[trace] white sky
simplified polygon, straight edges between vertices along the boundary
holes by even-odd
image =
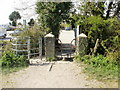
[[[9,23],[9,18],[8,20],[9,16],[14,9],[13,8],[14,0],[1,0],[0,3],[0,24],[4,24]]]
[[[23,11],[24,10],[17,10],[14,8],[19,8],[19,9],[28,7],[34,4],[35,2],[35,0],[1,0],[0,3],[0,24],[8,24],[10,22],[9,17],[10,14],[14,11],[19,11],[19,12],[22,17],[21,21],[17,21],[20,22],[22,22],[23,19],[27,19],[27,20],[34,16],[35,16],[35,11],[34,6],[30,7],[30,8]],[[27,3],[28,2],[30,3]]]

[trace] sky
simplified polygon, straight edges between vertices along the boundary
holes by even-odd
[[[3,24],[9,24],[10,20],[9,19],[9,15],[14,11],[18,11],[20,14],[22,18],[20,21],[17,22],[22,22],[23,19],[29,20],[28,19],[32,18],[33,15],[34,17],[36,13],[35,12],[34,6],[32,6],[35,2],[35,0],[1,0],[0,3],[0,25]],[[22,8],[24,8],[29,7],[30,5],[31,7],[25,10],[22,10]]]
[[[3,24],[9,24],[10,20],[9,19],[9,15],[14,11],[18,11],[20,14],[22,18],[23,19],[19,20],[17,21],[22,23],[24,18],[27,22],[32,18],[34,18],[34,20],[37,16],[37,14],[35,12],[35,4],[36,0],[1,0],[0,3],[0,25]],[[30,7],[28,8],[26,10],[26,7]]]
[[[13,7],[14,1],[15,0],[1,0],[0,3],[0,24],[4,24],[9,23],[9,18],[8,20],[9,16],[14,9]]]
[[[31,18],[35,18],[34,19],[38,16],[37,15],[35,12],[35,2],[38,0],[1,0],[0,5],[0,25],[3,24],[9,24],[10,20],[9,19],[9,15],[14,11],[18,11],[20,14],[22,18],[19,20],[17,21],[23,23],[23,19],[24,19],[28,22]],[[26,7],[30,7],[26,9],[25,10]]]

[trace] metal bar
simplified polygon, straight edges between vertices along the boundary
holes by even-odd
[[[35,55],[40,53],[33,53],[29,55]]]
[[[30,58],[30,38],[29,36],[28,43],[27,47],[28,49],[28,61]]]
[[[20,50],[12,49],[13,51],[22,52],[28,52],[28,50]]]
[[[15,46],[18,45],[29,45],[27,44],[17,44],[11,43],[14,47],[15,44]]]
[[[40,48],[32,48],[34,49],[29,49],[32,50],[36,50]]]

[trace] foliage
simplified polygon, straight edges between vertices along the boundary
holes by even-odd
[[[11,43],[10,41],[5,41],[1,40],[0,43],[0,44],[4,45],[0,47],[0,48],[2,51],[3,52],[11,51],[12,50],[11,46],[12,48]]]
[[[66,24],[62,23],[61,25],[60,23],[61,28],[65,29],[65,27],[71,27],[71,25],[70,24]]]
[[[24,32],[20,34],[22,35],[19,36],[23,37],[27,37],[36,38],[44,36],[46,32],[44,31],[46,30],[42,29],[44,28],[36,24],[33,26],[25,28]]]
[[[15,26],[17,25],[16,21],[12,21],[12,24],[10,25]]]
[[[2,67],[3,69],[6,68],[11,68],[18,67],[27,66],[28,65],[26,61],[26,57],[25,59],[24,56],[17,56],[13,53],[9,51],[7,52],[5,52],[2,57],[0,61],[2,63]]]
[[[95,56],[85,56],[81,57],[77,56],[76,55],[75,60],[80,61],[87,65],[85,69],[85,73],[86,71],[93,75],[95,75],[97,79],[103,79],[101,80],[106,79],[116,79],[117,81],[118,73],[118,62],[115,60],[108,59],[108,58],[101,55],[96,55],[98,56],[93,57]]]
[[[80,24],[80,31],[84,33],[88,36],[88,53],[90,53],[94,47],[95,43],[98,37],[99,41],[100,39],[99,44],[99,46],[97,50],[97,53],[103,54],[105,55],[110,53],[111,52],[115,52],[117,49],[117,51],[120,49],[118,49],[120,46],[119,42],[120,44],[118,37],[119,39],[120,31],[119,33],[120,29],[120,26],[119,28],[120,22],[117,18],[113,17],[115,18],[110,18],[106,20],[99,16],[90,16],[86,18],[85,17],[80,15],[78,21],[76,22],[79,26]]]
[[[81,7],[80,5],[79,9],[82,15],[85,15],[85,17],[94,16],[98,16],[98,15],[103,18],[106,19],[110,18],[111,17],[115,17],[113,16],[119,17],[119,12],[120,14],[119,10],[120,6],[120,1],[111,2],[113,1],[109,2],[105,1],[101,2],[97,1],[95,2],[81,2]],[[111,14],[112,13],[114,14]]]
[[[33,18],[31,19],[30,19],[29,23],[28,21],[29,26],[34,26],[34,22],[35,23]]]
[[[20,19],[21,19],[21,17],[19,13],[20,12],[15,11],[13,12],[9,15],[9,19],[12,21],[12,25],[15,26],[17,25],[17,20]]]
[[[70,10],[72,7],[72,3],[70,2],[37,2],[36,5],[36,11],[39,15],[39,22],[42,27],[49,32],[52,32],[54,36],[58,38],[59,31],[60,27],[60,23],[64,20],[68,18]]]
[[[85,33],[88,37],[88,54],[91,54],[93,51],[94,45],[95,47],[95,43],[98,37],[99,40],[99,45],[96,53],[99,53],[104,55],[108,57],[109,56],[117,60],[119,59],[119,54],[118,56],[120,45],[119,37],[120,33],[120,20],[118,20],[119,15],[119,10],[120,2],[109,2],[107,6],[106,3],[107,2],[101,2],[95,1],[97,2],[86,2],[82,3],[79,9],[80,9],[80,14],[76,14],[71,17],[76,24],[79,25],[80,25],[80,33]],[[112,11],[113,15],[111,13]],[[109,9],[106,9],[107,8]]]
[[[17,41],[19,44],[27,44],[29,39],[30,39],[30,45],[31,51],[29,52],[34,53],[38,53],[39,51],[37,48],[39,47],[39,42],[42,37],[42,39],[43,41],[43,37],[45,34],[46,33],[44,29],[36,23],[35,22],[34,26],[32,26],[24,28],[24,32],[20,34],[18,38],[19,38]],[[17,49],[20,50],[27,50],[28,49],[27,45],[21,45],[23,46],[18,45]],[[26,55],[28,53],[26,52],[20,52],[17,54],[24,55],[22,54]],[[42,51],[44,48],[44,42],[42,41],[42,46],[43,44]],[[33,56],[38,56],[37,54]],[[33,55],[30,56],[32,57]],[[16,41],[14,42],[16,43]],[[36,49],[34,49],[35,47]]]
[[[55,58],[54,57],[50,57],[46,59],[48,60],[46,61],[51,61],[49,62],[54,61],[55,61]]]

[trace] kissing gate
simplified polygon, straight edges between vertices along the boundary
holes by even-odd
[[[69,43],[61,43],[63,42],[59,39],[55,39],[54,35],[53,35],[50,33],[46,35],[45,38],[45,55],[46,59],[58,57],[59,58],[65,59],[65,58],[69,59],[67,58],[72,58],[74,57],[74,53],[75,54],[82,56],[86,54],[87,50],[87,45],[88,45],[87,41],[87,37],[86,35],[82,33],[77,37],[74,39]],[[59,41],[58,45],[55,45],[55,40],[58,40]],[[74,43],[72,42],[75,41]]]
[[[72,58],[75,51],[75,44],[74,46],[73,41],[76,39],[73,40],[69,43],[62,43],[62,41],[60,39],[56,39],[55,39],[54,35],[53,35],[50,33],[46,35],[45,38],[45,43],[44,41],[45,45],[45,53],[46,61],[48,59],[49,60],[51,58],[56,58],[57,57],[59,59]],[[57,40],[58,42],[57,46],[56,44],[55,46],[55,41]]]

